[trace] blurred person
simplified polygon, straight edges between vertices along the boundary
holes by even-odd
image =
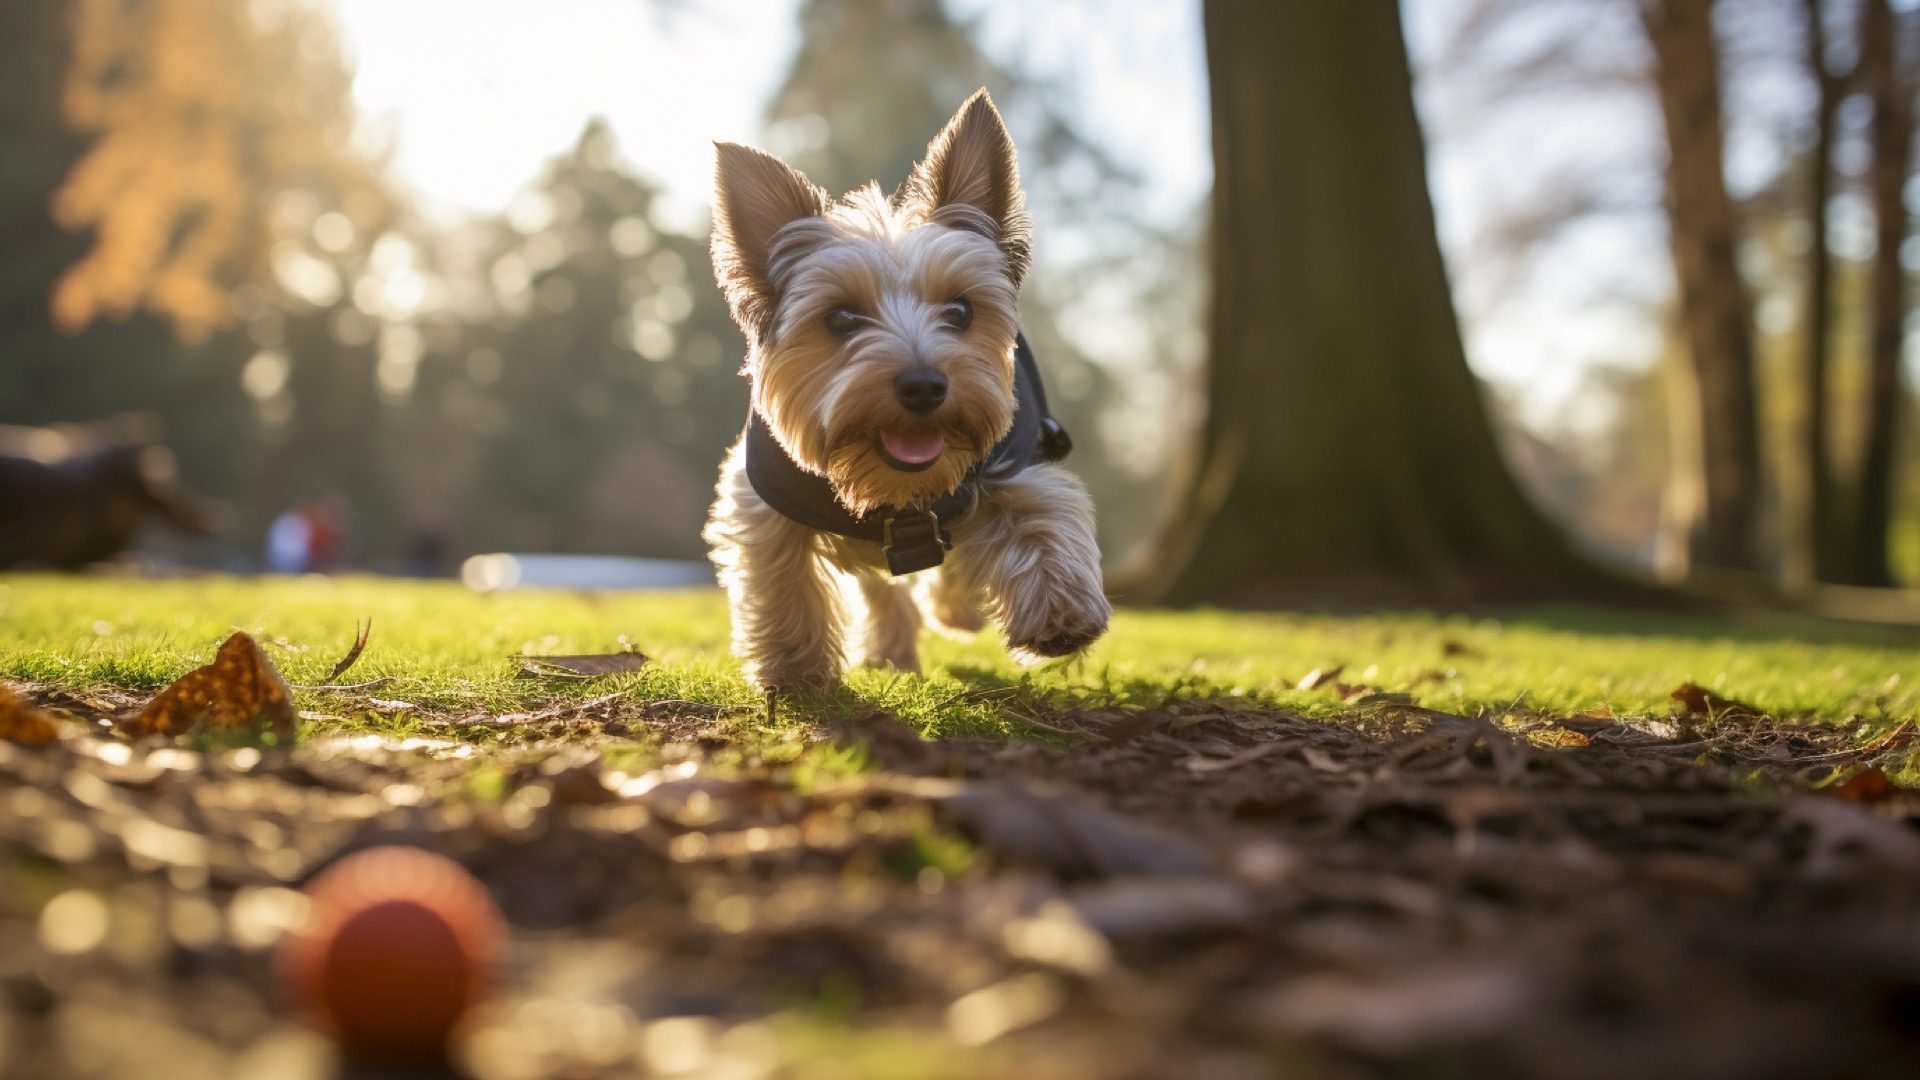
[[[343,496],[335,494],[308,505],[304,512],[308,526],[308,570],[323,572],[336,566],[347,553],[351,538],[352,506]]]
[[[268,569],[276,573],[295,574],[305,572],[309,564],[311,532],[307,517],[297,506],[278,515],[270,525],[267,533],[265,555]]]
[[[278,515],[268,529],[265,554],[268,567],[273,572],[290,574],[322,572],[334,566],[346,550],[352,508],[338,495],[322,500],[303,503]]]

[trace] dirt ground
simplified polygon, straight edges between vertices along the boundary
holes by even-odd
[[[1864,778],[1837,795],[1811,785],[1853,773],[1900,739],[1850,751],[1831,727],[1802,727],[1744,713],[1637,722],[1513,714],[1493,723],[1375,701],[1338,726],[1206,701],[1159,712],[1034,714],[1042,740],[925,742],[884,715],[853,719],[818,739],[865,745],[882,770],[841,779],[741,760],[710,707],[613,699],[556,711],[485,750],[451,738],[320,737],[294,750],[247,747],[204,752],[77,731],[40,750],[0,744],[0,1076],[125,1078],[431,1075],[339,1060],[274,1013],[269,954],[303,880],[344,851],[399,842],[447,853],[483,879],[513,928],[507,991],[459,1036],[454,1066],[479,1080],[648,1076],[955,1077],[1871,1077],[1920,1075],[1920,801]],[[608,773],[603,750],[638,738],[654,749],[643,772]],[[37,701],[95,717],[114,705],[26,687]]]

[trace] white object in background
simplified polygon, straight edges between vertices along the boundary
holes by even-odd
[[[695,588],[714,584],[715,578],[711,565],[703,561],[636,558],[610,556],[494,553],[472,556],[462,564],[461,580],[476,592],[504,591],[524,587],[536,587],[602,590]]]
[[[269,569],[276,573],[295,574],[305,572],[310,564],[312,529],[305,517],[297,509],[284,512],[273,520],[268,531],[266,542],[266,560]]]

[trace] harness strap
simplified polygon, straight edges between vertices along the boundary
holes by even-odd
[[[805,470],[788,455],[757,410],[751,410],[743,438],[747,479],[759,497],[782,516],[819,531],[879,543],[886,555],[890,574],[898,576],[941,565],[951,545],[951,527],[966,518],[977,505],[982,477],[1001,478],[1016,474],[1039,460],[1056,461],[1065,457],[1072,444],[1064,429],[1049,415],[1037,368],[1023,335],[1017,335],[1015,351],[1015,414],[1008,433],[965,476],[957,488],[925,507],[883,507],[864,517],[856,517],[840,502],[826,477]]]

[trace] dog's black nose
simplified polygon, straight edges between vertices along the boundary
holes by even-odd
[[[909,411],[923,417],[938,408],[944,401],[948,387],[947,378],[938,371],[928,366],[916,366],[900,373],[894,381],[896,395],[901,404]]]

